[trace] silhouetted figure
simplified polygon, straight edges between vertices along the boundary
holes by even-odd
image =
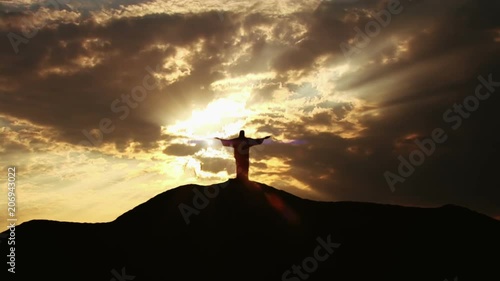
[[[237,179],[244,180],[248,180],[249,162],[249,151],[251,146],[262,144],[265,139],[270,138],[270,136],[258,139],[254,139],[245,137],[244,130],[241,130],[238,137],[229,140],[217,138],[216,139],[220,140],[224,146],[229,146],[233,147],[234,151],[234,156],[236,161],[237,173]]]

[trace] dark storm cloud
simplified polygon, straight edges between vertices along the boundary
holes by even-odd
[[[27,119],[39,124],[55,127],[61,132],[60,139],[76,144],[85,139],[82,130],[90,131],[98,127],[103,118],[111,119],[115,128],[113,132],[103,136],[103,142],[114,142],[120,147],[124,147],[128,142],[138,141],[146,148],[153,147],[160,136],[160,124],[151,120],[174,118],[195,100],[200,103],[207,102],[211,99],[212,91],[199,89],[206,87],[218,77],[216,69],[220,62],[220,52],[224,47],[224,41],[230,39],[234,28],[230,23],[230,16],[222,23],[214,13],[194,15],[154,15],[141,18],[126,18],[114,21],[104,26],[89,22],[82,24],[63,24],[54,29],[42,29],[26,44],[20,44],[20,54],[14,54],[8,40],[1,40],[0,45],[0,59],[2,63],[0,75],[10,88],[0,92],[0,111],[13,116]],[[111,104],[125,94],[130,94],[132,89],[143,84],[143,78],[157,71],[161,74],[169,74],[175,70],[161,68],[160,62],[176,55],[175,47],[189,48],[200,39],[204,40],[200,56],[190,59],[191,74],[166,87],[151,90],[145,100],[138,105],[134,105],[117,113],[111,110]],[[80,64],[82,57],[96,57],[101,60],[94,68],[84,68]],[[166,49],[150,49],[154,44],[169,44]],[[1,37],[6,38],[6,32],[16,32],[16,30],[4,30]],[[55,73],[41,73],[54,69]],[[151,71],[145,70],[148,65]],[[126,117],[123,121],[118,117]]]
[[[420,1],[414,6],[406,5],[404,11],[377,37],[372,39],[373,47],[394,35],[409,39],[406,50],[398,56],[396,48],[390,47],[374,53],[370,48],[364,49],[358,57],[375,62],[340,78],[336,83],[336,90],[358,92],[361,99],[378,105],[361,109],[350,103],[339,105],[323,103],[320,107],[332,110],[302,117],[300,121],[293,124],[283,124],[278,121],[263,118],[255,121],[260,131],[281,134],[293,139],[300,139],[302,144],[294,145],[276,142],[267,146],[265,152],[256,156],[260,160],[270,157],[283,158],[291,168],[290,174],[306,183],[332,200],[356,200],[417,205],[442,205],[450,202],[491,214],[500,214],[500,193],[494,171],[499,154],[498,147],[500,140],[496,133],[500,126],[495,110],[500,104],[497,90],[463,121],[459,129],[453,130],[450,122],[445,122],[443,115],[446,111],[475,93],[479,74],[486,78],[491,74],[494,81],[500,81],[500,52],[499,40],[500,20],[490,12],[498,9],[499,3],[488,1],[471,1],[461,2],[441,1],[442,7],[431,1]],[[313,59],[327,52],[342,57],[338,44],[349,38],[353,25],[346,29],[346,24],[335,34],[335,26],[343,15],[340,11],[324,7],[318,9],[311,22],[307,39],[292,50],[284,53],[275,63],[275,68],[281,71],[290,69],[311,70]],[[442,128],[449,138],[444,144],[436,144],[436,151],[403,182],[397,184],[396,191],[392,193],[384,177],[386,171],[397,172],[399,154],[408,160],[409,153],[418,148],[413,141],[429,138],[434,128]],[[358,112],[360,125],[365,128],[357,137],[344,139],[333,133],[317,133],[307,129],[320,125],[335,127],[340,125],[348,112]],[[397,61],[383,64],[383,56],[398,57]],[[354,58],[353,63],[365,64],[361,59]],[[353,24],[362,28],[366,20]],[[368,114],[376,110],[378,115]],[[324,13],[325,9],[333,13]],[[404,138],[413,135],[409,140]]]
[[[363,54],[372,52],[370,48],[389,39],[394,35],[398,35],[403,33],[412,34],[425,28],[446,26],[446,33],[461,34],[465,31],[462,27],[467,26],[466,30],[477,26],[494,26],[498,22],[492,14],[491,10],[498,8],[498,3],[491,3],[487,1],[458,1],[450,0],[442,1],[438,4],[434,1],[403,1],[385,0],[381,1],[357,1],[353,2],[331,1],[322,1],[313,14],[308,16],[296,15],[309,26],[303,40],[291,46],[274,60],[273,67],[279,71],[292,70],[311,70],[314,60],[323,55],[331,55],[337,60],[347,60],[340,45],[356,38],[358,34],[356,27],[365,32],[368,23],[377,22],[373,16],[383,11],[391,11],[390,7],[394,4],[400,12],[391,15],[387,26],[381,26],[378,35],[369,38],[370,42],[361,49],[360,59],[367,59]],[[428,44],[431,48],[440,42],[446,42],[453,47],[455,42],[446,37],[442,37],[445,33],[439,32],[439,42],[429,42],[425,40],[419,40],[419,44]],[[484,13],[487,14],[486,19],[476,16]],[[465,42],[469,38],[465,36],[460,38]],[[425,48],[421,48],[419,52],[425,52]]]
[[[498,150],[493,149],[500,140],[491,134],[500,128],[492,110],[498,106],[499,100],[493,96],[482,103],[477,111],[464,121],[464,125],[455,132],[443,119],[443,113],[455,103],[461,103],[465,97],[473,95],[478,84],[478,75],[486,77],[491,73],[495,81],[500,81],[500,72],[497,64],[500,60],[499,46],[495,38],[499,36],[491,30],[500,27],[499,18],[491,16],[491,10],[498,9],[498,3],[483,1],[468,1],[456,9],[443,14],[438,6],[436,11],[432,11],[432,2],[422,2],[420,7],[414,11],[409,8],[401,14],[402,26],[410,26],[413,21],[424,29],[432,23],[431,33],[417,29],[408,45],[408,50],[399,62],[388,65],[375,65],[365,69],[350,79],[343,89],[361,88],[389,79],[393,81],[388,88],[378,90],[388,94],[380,103],[382,116],[377,120],[364,119],[367,130],[363,133],[368,137],[376,137],[371,143],[393,143],[403,136],[415,133],[422,139],[428,137],[434,128],[443,128],[449,135],[449,140],[438,147],[436,152],[404,183],[397,190],[401,196],[409,196],[398,200],[416,200],[426,204],[450,201],[490,212],[498,212],[499,200],[486,198],[498,198],[498,189],[488,188],[486,181],[498,182],[491,171],[492,158],[498,157]],[[386,151],[375,157],[373,163],[392,163],[386,168],[394,171],[398,164],[397,158],[398,154],[393,152],[394,147],[386,147]],[[378,182],[380,186],[387,185],[382,179],[368,178],[365,185]],[[368,171],[379,170],[374,175],[381,172],[374,164]],[[477,193],[480,189],[482,193],[483,199],[479,199]],[[407,71],[412,75],[405,76],[398,74]],[[393,30],[401,29],[400,24],[395,24]],[[353,174],[351,182],[360,181]],[[427,65],[417,71],[419,65]],[[470,197],[477,198],[469,201]]]

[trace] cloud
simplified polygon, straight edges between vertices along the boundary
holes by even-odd
[[[201,169],[208,172],[217,173],[223,171],[225,171],[229,173],[234,173],[236,169],[235,168],[235,161],[232,159],[223,159],[217,158],[203,157],[199,157],[198,159],[202,163],[201,165]]]
[[[193,145],[177,144],[171,144],[166,147],[163,151],[165,154],[176,156],[184,156],[193,155],[201,149],[201,147],[197,145],[191,146]]]
[[[0,76],[7,81],[9,90],[0,93],[0,111],[28,119],[45,126],[51,126],[61,131],[60,140],[76,143],[86,139],[81,130],[91,131],[98,128],[102,118],[110,118],[117,129],[103,137],[103,143],[113,142],[122,147],[126,142],[138,141],[149,147],[155,147],[154,143],[160,136],[160,118],[167,120],[183,114],[192,102],[208,102],[212,93],[208,90],[202,91],[201,87],[208,88],[217,75],[215,68],[218,62],[216,50],[229,35],[230,26],[222,24],[210,14],[190,16],[156,16],[144,18],[118,20],[107,26],[101,26],[90,23],[80,25],[64,24],[54,29],[42,29],[25,47],[20,55],[14,55],[8,42],[2,41],[2,60],[12,66],[0,71]],[[143,85],[145,77],[152,74],[145,69],[157,70],[160,87],[148,93],[148,97],[138,105],[133,100],[130,106],[125,105],[123,95],[130,95],[135,87]],[[120,106],[127,106],[127,110],[113,111],[112,105],[116,100]],[[185,71],[189,71],[188,77],[178,74]],[[123,28],[128,30],[126,36],[121,32]],[[165,48],[150,48],[156,44]],[[175,58],[174,64],[169,64],[170,58]],[[192,25],[183,24],[187,19]],[[181,51],[187,54],[179,57]]]

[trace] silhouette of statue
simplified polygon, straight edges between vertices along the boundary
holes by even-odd
[[[237,179],[248,181],[249,161],[249,151],[251,146],[262,144],[264,140],[270,138],[270,136],[258,139],[246,138],[244,130],[241,130],[238,137],[233,139],[225,140],[227,139],[215,138],[221,141],[224,146],[229,146],[233,147],[234,151],[234,156],[236,161],[237,173]]]

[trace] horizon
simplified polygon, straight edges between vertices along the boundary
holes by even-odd
[[[185,184],[168,189],[156,194],[142,202],[134,206],[120,214],[115,218],[108,221],[91,222],[85,221],[62,221],[47,219],[35,219],[33,220],[48,221],[52,221],[68,223],[110,223],[139,206],[145,204],[151,199],[170,191],[180,188],[191,188],[192,186],[201,187],[218,186],[220,190],[215,193],[218,194],[210,196],[205,193],[201,195],[193,192],[192,202],[187,201],[178,205],[179,211],[179,216],[185,217],[189,217],[193,215],[197,215],[199,213],[192,213],[193,207],[188,204],[193,203],[200,195],[207,203],[219,196],[217,195],[226,187],[222,184],[228,183],[229,184],[233,181],[239,181],[235,178],[230,178],[223,182],[214,183],[207,185],[201,185],[194,183]],[[500,221],[500,218],[491,216],[463,206],[452,204],[445,204],[438,206],[405,205],[376,203],[368,201],[327,201],[304,198],[298,196],[281,189],[273,187],[261,182],[250,180],[251,183],[256,183],[270,187],[279,191],[283,191],[289,194],[296,196],[301,199],[310,200],[316,202],[341,203],[366,204],[375,204],[401,207],[430,209],[439,208],[447,206],[453,206],[466,209],[480,215],[484,215],[495,220]],[[9,230],[6,226],[4,229],[0,229],[0,233]],[[202,211],[205,207],[196,208],[194,206],[195,210]],[[189,220],[185,223],[189,226]],[[22,223],[29,222],[30,221],[26,221]]]
[[[223,146],[216,138],[235,138],[242,129],[249,138],[272,137],[250,150],[249,178],[306,199],[335,202],[354,201],[417,207],[437,207],[449,204],[460,206],[500,220],[500,192],[496,175],[500,125],[496,113],[500,100],[500,21],[494,12],[500,5],[491,1],[413,1],[379,0],[329,1],[311,0],[233,1],[211,0],[201,5],[193,0],[181,3],[158,0],[101,1],[0,1],[0,145],[0,183],[3,187],[0,202],[8,210],[8,167],[15,167],[16,225],[35,219],[78,222],[108,222],[160,193],[187,184],[209,185],[235,178],[236,170],[232,148]],[[8,221],[8,212],[1,211],[0,221]]]

